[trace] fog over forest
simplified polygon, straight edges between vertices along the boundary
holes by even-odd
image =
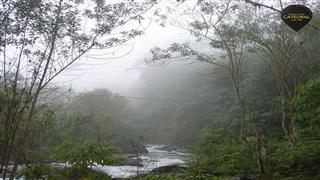
[[[69,0],[7,0],[0,2],[0,179],[47,179],[51,180],[70,179],[137,179],[141,180],[194,179],[260,179],[264,180],[279,179],[320,179],[320,7],[319,0],[162,0]]]

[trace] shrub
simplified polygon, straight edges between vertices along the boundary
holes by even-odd
[[[246,175],[257,171],[257,164],[250,149],[247,144],[235,142],[230,139],[225,137],[219,133],[215,131],[207,129],[203,131],[202,135],[197,145],[194,155],[193,159],[189,163],[192,168],[191,173],[196,176],[200,176],[211,177],[217,175]]]
[[[110,165],[119,163],[121,160],[121,158],[112,157],[112,153],[118,152],[120,149],[110,146],[108,142],[100,141],[88,141],[80,144],[66,143],[65,144],[56,146],[53,148],[55,152],[51,158],[56,161],[70,164],[74,168],[83,170],[90,169],[96,165]]]
[[[57,162],[65,163],[66,164],[70,164],[71,167],[66,168],[62,169],[52,167],[49,165],[33,165],[23,170],[21,174],[27,178],[25,179],[43,179],[43,178],[55,180],[72,179],[80,179],[87,180],[102,179],[100,180],[108,179],[112,179],[104,173],[98,172],[93,170],[92,167],[98,165],[110,165],[118,163],[121,161],[121,158],[112,157],[112,153],[118,152],[120,149],[110,146],[107,142],[101,141],[88,141],[80,144],[66,143],[53,147],[54,154],[51,155],[51,159]]]

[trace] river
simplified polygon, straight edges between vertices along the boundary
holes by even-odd
[[[186,160],[189,155],[190,154],[186,153],[183,149],[179,149],[170,151],[163,149],[164,145],[146,145],[146,147],[149,153],[140,156],[141,161],[140,162],[143,166],[144,167],[130,166],[100,166],[96,167],[101,171],[105,172],[113,178],[126,178],[136,176],[138,171],[140,174],[144,174],[149,172],[158,167],[172,165],[184,165]]]
[[[149,172],[158,167],[166,166],[171,165],[184,165],[186,160],[189,156],[191,154],[185,153],[185,149],[166,150],[165,145],[146,145],[146,147],[149,153],[139,156],[140,160],[140,162],[143,166],[144,167],[130,166],[98,166],[93,168],[97,170],[105,172],[106,173],[113,178],[124,178],[133,177],[137,175],[137,171],[140,174],[144,174]],[[19,178],[15,178],[15,180],[25,180],[24,176]],[[65,164],[61,164],[62,167]],[[2,178],[0,178],[0,180],[2,180]],[[10,178],[6,178],[6,180],[8,179]]]

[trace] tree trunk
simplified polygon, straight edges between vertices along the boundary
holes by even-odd
[[[267,154],[266,153],[266,147],[265,140],[263,132],[263,128],[259,127],[256,127],[256,147],[257,157],[259,168],[260,173],[263,175],[265,175],[266,171],[265,162]]]
[[[281,100],[281,113],[282,117],[281,118],[282,128],[285,134],[285,135],[288,139],[288,144],[290,148],[292,148],[294,143],[293,137],[293,133],[292,129],[293,129],[291,121],[292,121],[290,117],[287,116],[286,109],[286,104],[285,99],[282,95]]]
[[[16,175],[16,173],[18,165],[18,161],[15,161],[12,171],[10,173],[10,180],[13,180]]]

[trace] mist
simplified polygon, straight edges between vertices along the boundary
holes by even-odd
[[[70,1],[59,0],[31,1],[8,0],[0,3],[0,179],[178,179],[318,179],[320,175],[319,157],[320,107],[320,2],[316,0],[260,1],[172,0],[106,1],[102,0]],[[300,25],[301,29],[292,28],[292,24]],[[282,21],[284,13],[287,19]]]

